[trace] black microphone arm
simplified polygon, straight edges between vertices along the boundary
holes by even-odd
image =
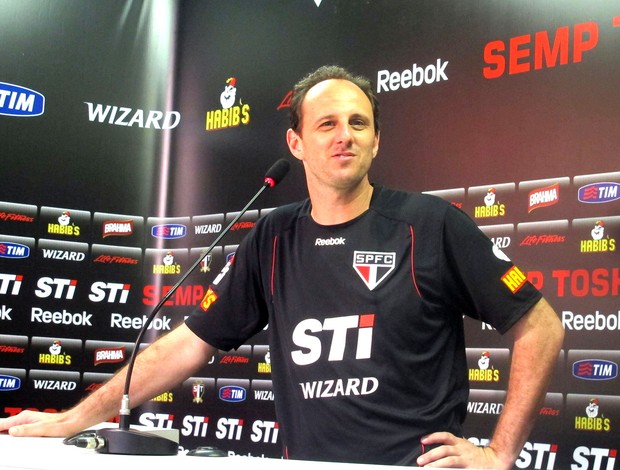
[[[147,318],[138,335],[128,364],[123,395],[121,403],[119,428],[103,428],[96,432],[97,445],[93,446],[99,453],[143,455],[176,455],[178,451],[178,436],[176,441],[155,432],[130,429],[130,407],[129,392],[133,370],[140,345],[147,330],[154,318],[165,303],[188,277],[200,264],[262,193],[265,189],[274,187],[285,177],[289,170],[291,164],[285,159],[280,159],[273,164],[265,175],[263,185],[225,229],[218,236],[174,286],[166,293]]]

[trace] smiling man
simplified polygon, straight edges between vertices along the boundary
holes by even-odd
[[[490,242],[465,213],[434,196],[392,190],[370,182],[368,172],[380,146],[378,103],[367,80],[336,66],[323,66],[297,83],[291,104],[291,127],[286,134],[290,151],[305,168],[309,199],[278,208],[260,220],[239,246],[233,261],[209,289],[210,301],[195,310],[185,323],[138,355],[130,396],[135,405],[168,389],[193,374],[218,350],[235,349],[268,326],[276,410],[284,456],[297,459],[445,467],[511,469],[533,425],[563,340],[563,329],[556,314],[529,281],[512,290],[500,279],[516,266]],[[469,393],[462,314],[491,324],[502,334],[510,332],[514,339],[507,400],[488,448],[478,448],[460,436]],[[67,435],[115,415],[125,378],[123,371],[72,410],[55,415],[27,412],[0,422],[13,435]]]

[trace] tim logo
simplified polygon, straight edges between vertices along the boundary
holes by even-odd
[[[595,183],[584,186],[578,189],[578,200],[583,203],[605,203],[614,201],[620,199],[619,189],[620,185],[619,183],[611,182],[601,182],[599,183]]]
[[[247,395],[246,391],[243,387],[235,386],[228,386],[220,388],[219,393],[219,398],[223,401],[235,403],[245,401]]]
[[[30,254],[30,249],[28,246],[21,244],[9,242],[2,242],[0,245],[0,258],[9,258],[13,259],[28,258]]]
[[[45,101],[45,97],[40,93],[27,88],[12,84],[0,82],[0,115],[19,117],[30,117],[42,115],[44,113]]]
[[[151,228],[151,235],[156,238],[165,239],[177,239],[185,237],[187,233],[187,229],[185,225],[179,224],[166,224],[162,225],[157,225]]]
[[[572,370],[573,376],[580,379],[589,380],[608,380],[616,378],[618,375],[618,365],[613,362],[605,360],[598,360],[595,359],[591,360],[585,360],[574,362]]]
[[[18,390],[21,386],[21,381],[18,377],[5,375],[0,375],[0,391],[11,391]]]
[[[375,289],[395,268],[395,263],[396,253],[392,252],[381,252],[359,251],[354,251],[353,267],[364,282],[371,291]]]

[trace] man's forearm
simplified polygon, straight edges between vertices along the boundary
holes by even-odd
[[[131,379],[131,386],[129,392],[130,403],[131,407],[135,407],[177,385],[188,377],[214,354],[215,349],[199,340],[184,324],[166,336],[162,337],[138,354]],[[106,384],[96,391],[87,399],[79,405],[80,410],[106,420],[116,415],[120,407],[126,379],[127,365]]]
[[[513,348],[509,383],[506,401],[498,422],[490,445],[509,469],[518,456],[531,431],[534,426],[538,411],[544,399],[558,356],[564,336],[563,329],[557,315],[543,299],[514,327],[515,340]]]
[[[131,382],[130,395],[130,406],[134,407],[175,386],[190,376],[216,352],[215,348],[203,342],[183,324],[167,335],[161,338],[140,353],[137,357]],[[7,430],[14,436],[67,436],[116,416],[120,410],[127,368],[125,366],[105,384],[71,409],[60,413],[43,413],[31,411],[25,411],[16,416],[0,419],[0,431]]]

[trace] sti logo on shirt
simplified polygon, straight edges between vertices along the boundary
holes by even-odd
[[[353,267],[367,286],[371,291],[379,285],[395,268],[395,263],[396,253],[392,252],[381,252],[359,251],[354,251]]]
[[[355,359],[369,359],[371,356],[373,328],[375,323],[375,314],[370,314],[326,318],[323,322],[317,319],[307,319],[300,322],[295,328],[292,335],[293,344],[303,349],[291,351],[291,357],[297,365],[305,366],[317,362],[321,357],[324,345],[328,344],[328,361],[344,361],[345,350],[355,348]],[[347,344],[348,330],[357,330],[357,345]],[[330,333],[322,334],[325,332],[331,332],[331,342],[328,341]]]

